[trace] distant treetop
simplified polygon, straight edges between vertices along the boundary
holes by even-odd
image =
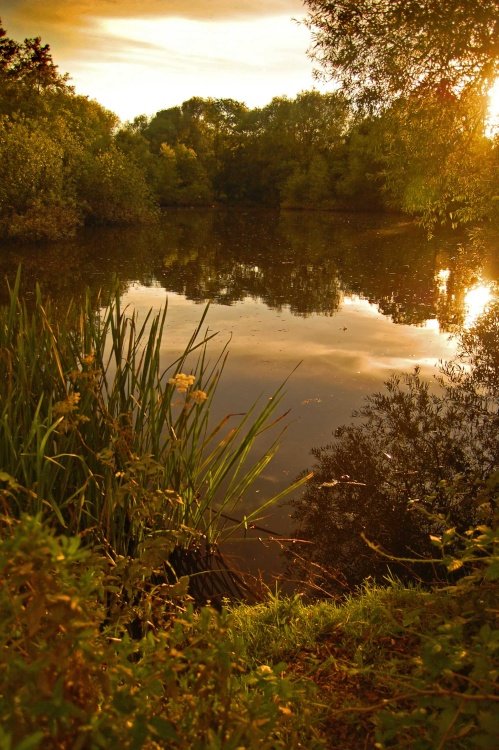
[[[49,44],[42,45],[40,37],[26,39],[21,44],[8,37],[0,18],[0,79],[4,82],[15,82],[31,85],[39,89],[52,88],[66,88],[68,76],[60,74],[52,59]]]

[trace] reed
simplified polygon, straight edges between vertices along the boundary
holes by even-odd
[[[206,350],[213,335],[203,334],[207,307],[179,359],[165,366],[161,357],[161,344],[165,331],[167,307],[140,320],[135,312],[122,308],[118,286],[105,304],[92,305],[89,294],[80,306],[71,305],[62,317],[36,288],[34,304],[29,308],[20,296],[20,270],[13,286],[9,288],[9,303],[0,309],[0,462],[0,481],[17,491],[0,493],[5,511],[13,515],[40,514],[67,534],[77,534],[108,549],[114,555],[133,555],[138,548],[161,548],[162,554],[201,539],[208,545],[215,545],[296,486],[291,486],[242,518],[241,523],[228,526],[225,517],[243,503],[249,488],[273,458],[282,432],[282,418],[275,415],[283,394],[283,386],[261,408],[256,404],[243,416],[228,415],[215,425],[210,418],[210,410],[227,358],[227,348],[210,364]],[[272,440],[258,453],[258,440],[272,428],[277,431]]]

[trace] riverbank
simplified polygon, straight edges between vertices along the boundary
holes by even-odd
[[[497,534],[483,528],[463,549],[462,558],[468,560],[468,575],[452,586],[432,590],[406,589],[391,581],[385,588],[369,586],[342,602],[324,601],[306,605],[299,595],[287,599],[270,593],[264,603],[214,610],[206,607],[194,612],[181,586],[170,587],[170,609],[166,612],[153,586],[140,604],[149,622],[149,632],[140,640],[131,640],[122,624],[138,613],[138,601],[122,599],[120,608],[110,613],[107,603],[121,565],[105,565],[72,539],[54,536],[36,520],[26,518],[20,523],[3,524],[0,557],[2,628],[0,636],[0,713],[3,748],[177,748],[181,749],[332,748],[494,748],[497,735],[496,693],[497,667]]]

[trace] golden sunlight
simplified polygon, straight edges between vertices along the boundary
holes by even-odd
[[[440,331],[440,324],[438,319],[437,318],[433,318],[431,319],[427,319],[424,324],[424,329],[427,330],[433,331],[437,333],[441,332]]]
[[[312,67],[306,56],[309,39],[309,31],[287,16],[272,16],[254,19],[218,21],[180,18],[99,18],[95,20],[102,35],[113,40],[106,58],[100,64],[101,85],[107,88],[98,94],[122,117],[130,117],[133,111],[151,112],[158,109],[179,104],[192,96],[239,99],[252,107],[265,105],[275,96],[295,96],[299,91],[317,87],[312,75]]]
[[[447,286],[448,280],[450,276],[450,269],[447,268],[439,270],[435,277],[437,282],[438,291],[442,294],[447,293]]]
[[[465,317],[464,318],[464,327],[469,328],[474,324],[480,315],[484,312],[487,305],[492,299],[493,295],[491,285],[480,283],[466,290],[464,298]]]
[[[489,92],[489,103],[487,129],[487,135],[491,137],[494,135],[499,133],[499,78],[497,78],[494,83]]]

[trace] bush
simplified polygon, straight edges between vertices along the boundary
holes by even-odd
[[[71,238],[82,222],[81,212],[72,200],[47,202],[40,198],[36,198],[23,214],[14,214],[10,220],[7,232],[10,238],[35,240],[57,240]]]
[[[153,201],[142,171],[132,159],[128,159],[118,148],[112,147],[95,156],[88,154],[78,189],[79,197],[82,205],[86,206],[88,219],[97,223],[110,224],[123,224],[151,222],[156,216]]]
[[[81,547],[79,539],[53,535],[38,519],[24,517],[19,523],[3,518],[0,548],[0,608],[3,618],[0,634],[0,748],[66,749],[119,747],[132,750],[160,748],[231,750],[238,748],[283,748],[316,747],[313,730],[306,723],[299,727],[308,709],[300,703],[307,696],[303,686],[284,678],[279,667],[262,666],[247,669],[236,641],[227,637],[229,616],[205,607],[197,616],[187,606],[163,628],[134,643],[106,615],[104,604],[114,576],[104,559]]]
[[[499,648],[499,630],[497,626],[497,584],[499,576],[497,513],[489,526],[480,525],[459,536],[455,529],[449,529],[433,542],[440,550],[448,572],[463,569],[467,573],[456,584],[436,593],[428,599],[425,606],[403,613],[404,633],[417,639],[417,647],[409,658],[396,658],[386,665],[387,681],[393,696],[386,701],[386,707],[378,711],[374,719],[378,748],[412,747],[416,750],[432,750],[436,747],[457,750],[472,748],[491,750],[496,747],[499,725],[496,707]],[[497,500],[499,496],[499,477],[489,488]],[[430,614],[431,620],[421,633],[421,624]]]
[[[0,161],[2,165],[2,180],[0,184],[0,230],[6,237],[39,240],[54,240],[72,236],[82,221],[82,214],[75,201],[74,192],[66,179],[67,143],[49,134],[47,122],[9,121],[4,117],[0,122]]]

